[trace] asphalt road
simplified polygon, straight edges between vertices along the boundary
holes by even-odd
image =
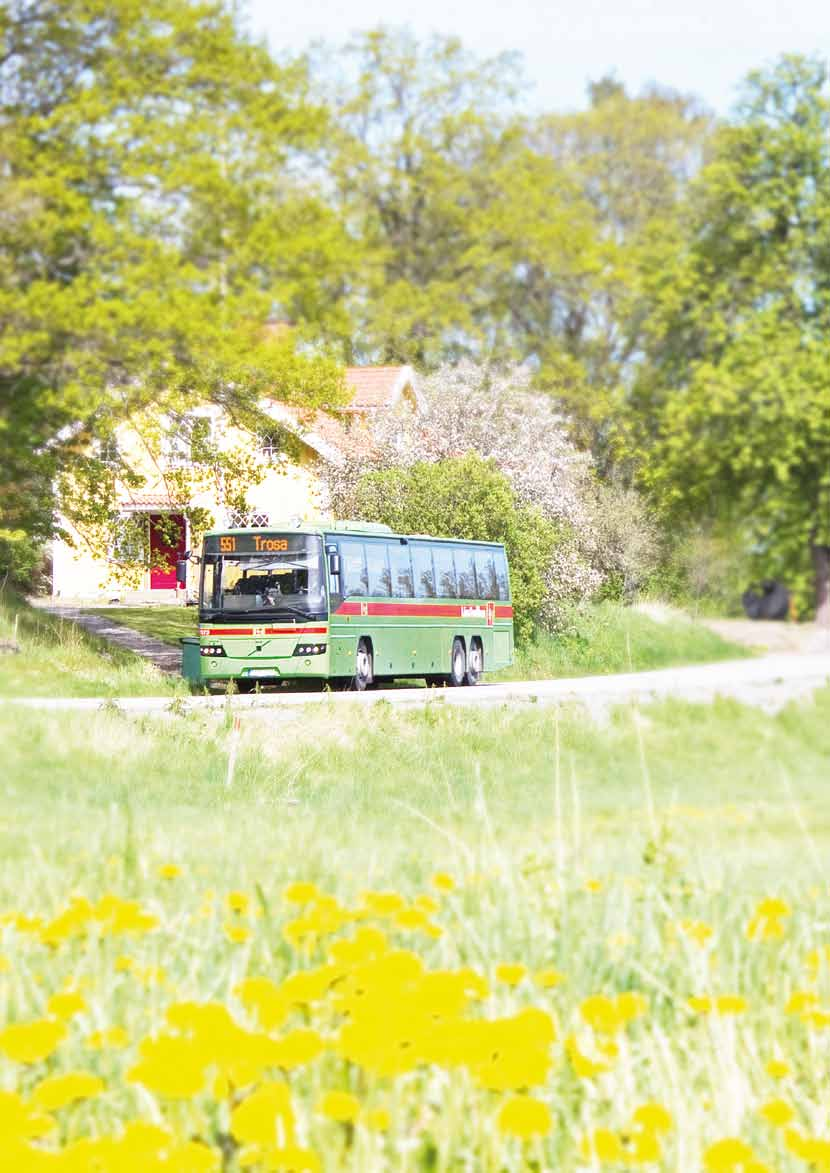
[[[525,682],[482,684],[475,688],[411,688],[377,689],[365,693],[345,692],[324,693],[279,691],[254,695],[185,697],[173,700],[169,697],[81,698],[7,698],[0,703],[46,710],[92,711],[115,703],[125,713],[168,713],[204,710],[222,710],[230,703],[235,713],[288,714],[309,705],[370,706],[383,702],[402,708],[439,704],[473,706],[582,704],[594,716],[615,705],[633,701],[640,703],[671,697],[706,703],[721,695],[774,712],[792,700],[810,695],[815,689],[830,683],[830,651],[804,654],[778,653],[757,658],[625,674]]]

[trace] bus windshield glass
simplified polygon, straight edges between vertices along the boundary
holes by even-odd
[[[235,543],[241,550],[223,553],[204,553],[199,610],[214,615],[262,614],[304,619],[324,616],[327,611],[321,537],[314,535],[291,534],[287,535],[269,535],[265,538],[238,538]],[[228,546],[233,539],[220,539]]]

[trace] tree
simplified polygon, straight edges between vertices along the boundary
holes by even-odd
[[[317,75],[330,91],[337,129],[330,161],[337,209],[361,242],[365,253],[352,290],[356,353],[376,361],[412,362],[427,369],[467,356],[526,356],[525,313],[527,274],[541,266],[565,284],[593,266],[591,209],[579,207],[572,184],[560,166],[530,149],[516,105],[518,71],[515,57],[505,54],[489,60],[476,60],[455,38],[437,37],[420,44],[410,35],[377,28],[359,38],[332,64],[330,55],[319,62]]]
[[[296,161],[318,147],[326,124],[325,111],[308,100],[303,69],[277,66],[265,49],[242,36],[233,10],[218,0],[8,0],[0,9],[0,361],[0,528],[44,536],[52,529],[52,484],[90,477],[90,485],[103,483],[105,469],[95,461],[95,441],[108,437],[120,419],[176,413],[201,400],[220,402],[235,414],[251,415],[264,389],[302,403],[334,402],[342,391],[335,364],[296,355],[290,338],[268,338],[261,327],[272,312],[320,320],[338,312],[324,291],[344,269],[344,238],[328,208],[295,177]],[[326,269],[326,282],[317,280],[314,263]]]
[[[680,211],[690,182],[700,168],[714,121],[694,98],[655,86],[636,96],[628,94],[621,83],[607,77],[589,85],[589,104],[586,110],[567,114],[544,114],[531,124],[528,138],[536,152],[551,159],[569,174],[580,197],[592,209],[595,225],[595,267],[580,282],[567,287],[543,271],[535,272],[527,301],[530,311],[525,322],[529,347],[541,358],[543,386],[561,368],[560,348],[584,371],[584,378],[557,383],[557,394],[564,395],[584,438],[605,470],[609,465],[608,428],[618,410],[620,395],[629,384],[641,352],[648,307],[641,276],[650,267],[673,263],[680,233]]]
[[[426,533],[473,540],[504,542],[510,566],[516,636],[521,641],[531,637],[545,601],[545,572],[557,541],[557,529],[536,510],[519,505],[508,480],[491,461],[484,461],[475,453],[468,454],[434,463],[417,462],[407,468],[396,468],[364,474],[357,487],[357,512],[366,520],[385,522],[401,533]]]
[[[797,572],[800,559],[809,549],[815,572],[817,617],[830,623],[830,91],[824,62],[787,56],[768,72],[750,74],[736,118],[717,133],[710,160],[691,190],[684,246],[673,268],[651,272],[649,279],[654,309],[647,336],[650,361],[640,375],[631,404],[642,463],[641,477],[669,516],[727,518],[743,526],[769,574],[784,567]]]

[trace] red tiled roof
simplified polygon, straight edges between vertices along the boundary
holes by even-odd
[[[120,508],[153,508],[151,507],[166,509],[180,508],[183,503],[174,501],[168,493],[162,491],[150,492],[133,491],[120,502]]]
[[[346,367],[345,376],[347,387],[354,392],[352,400],[340,410],[357,411],[387,406],[391,406],[405,367],[401,366]]]

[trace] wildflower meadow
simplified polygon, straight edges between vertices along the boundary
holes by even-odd
[[[0,834],[0,1170],[81,1173],[360,1170],[617,1170],[636,1167],[716,1173],[830,1169],[830,904],[825,867],[827,824],[822,768],[830,749],[827,694],[773,718],[732,704],[621,710],[591,722],[584,713],[552,710],[393,713],[383,709],[349,721],[314,711],[291,725],[191,717],[129,718],[114,707],[94,714],[0,714],[8,770]],[[229,740],[237,736],[235,776],[227,774]]]

